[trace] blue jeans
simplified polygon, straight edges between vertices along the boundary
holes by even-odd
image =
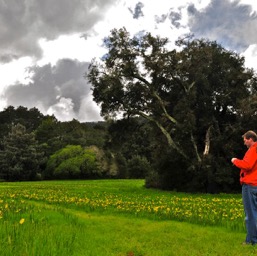
[[[244,184],[242,186],[242,196],[244,208],[245,216],[245,221],[247,234],[245,242],[253,244],[257,244],[257,186],[253,186]]]

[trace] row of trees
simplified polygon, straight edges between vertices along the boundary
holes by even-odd
[[[106,166],[109,162],[101,157],[106,131],[106,124],[101,122],[97,123],[81,123],[75,120],[68,122],[60,122],[53,116],[44,116],[35,108],[29,110],[24,107],[15,108],[10,106],[0,113],[1,122],[0,127],[0,179],[5,180],[29,180],[42,179],[65,178],[81,178],[90,177],[90,174],[95,177],[101,176],[104,172],[108,172],[107,167],[100,166],[100,162],[107,161]]]
[[[130,137],[131,132],[127,132],[117,123],[110,124],[110,122],[85,123],[81,123],[75,120],[67,122],[60,122],[53,116],[45,116],[39,112],[36,108],[28,109],[21,106],[17,108],[10,106],[0,113],[1,124],[0,125],[0,180],[12,181],[19,180],[64,179],[81,179],[104,178],[144,178],[150,166],[145,156],[148,141],[144,142],[145,136],[141,138],[140,131],[136,132],[132,141]],[[136,129],[137,120],[130,124],[131,129]],[[122,142],[118,139],[123,137]]]

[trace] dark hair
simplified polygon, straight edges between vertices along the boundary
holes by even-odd
[[[247,139],[248,141],[251,137],[253,141],[257,141],[257,135],[254,131],[250,130],[251,131],[247,131],[242,137]]]

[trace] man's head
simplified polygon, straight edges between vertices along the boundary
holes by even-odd
[[[248,131],[242,136],[244,141],[244,143],[248,148],[254,144],[257,140],[257,134],[255,132],[250,130],[251,131]]]

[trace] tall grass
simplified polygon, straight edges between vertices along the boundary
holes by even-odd
[[[244,238],[244,226],[243,213],[240,195],[198,195],[159,191],[144,188],[144,180],[102,180],[100,181],[58,181],[11,183],[0,183],[0,244],[1,248],[0,255],[10,256],[26,255],[30,256],[51,255],[69,256],[90,255],[131,255],[231,255],[245,255],[246,250],[249,255],[256,253],[255,248],[232,247],[233,242],[239,244]],[[238,254],[230,254],[235,252],[235,248]],[[213,244],[213,238],[217,245]],[[187,246],[191,248],[189,253]]]

